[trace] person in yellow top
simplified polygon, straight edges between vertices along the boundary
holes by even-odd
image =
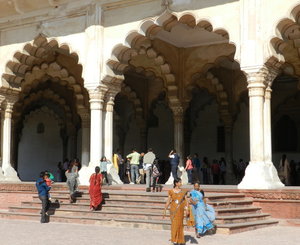
[[[117,153],[114,153],[113,158],[113,166],[117,171],[117,173],[119,173],[119,169],[118,158],[119,158]]]
[[[122,157],[121,153],[119,149],[117,149],[115,153],[113,155],[113,165],[119,175],[120,179],[124,182],[124,161]]]
[[[132,149],[132,153],[130,154],[128,154],[126,158],[130,160],[131,179],[132,182],[129,184],[134,184],[138,178],[139,176],[139,164],[140,154],[134,149]]]

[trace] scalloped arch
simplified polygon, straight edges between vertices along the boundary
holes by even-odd
[[[3,86],[13,90],[22,91],[22,85],[26,80],[26,75],[32,71],[37,67],[41,67],[47,64],[51,65],[56,62],[55,52],[63,54],[73,58],[78,65],[79,58],[76,52],[73,52],[68,44],[64,43],[60,44],[57,40],[53,38],[48,40],[44,35],[38,35],[34,40],[30,42],[25,44],[22,51],[16,51],[12,59],[13,60],[8,61],[5,68],[5,73],[1,76],[4,81]],[[61,67],[60,69],[63,74],[68,74],[67,70]]]
[[[49,63],[51,64],[43,63],[38,66],[33,66],[31,71],[26,72],[24,77],[24,81],[21,85],[21,88],[24,94],[28,94],[32,88],[36,87],[37,85],[46,81],[51,78],[52,81],[60,84],[69,88],[73,90],[76,98],[76,105],[77,109],[85,108],[84,100],[83,91],[80,85],[76,83],[75,78],[68,73],[67,69],[63,68],[55,62]]]
[[[289,58],[287,55],[288,53],[293,56],[292,60],[298,59],[297,64],[293,64],[296,71],[300,63],[299,55],[300,55],[299,45],[300,33],[300,6],[299,4],[293,8],[288,17],[283,18],[277,23],[276,28],[276,36],[270,37],[270,45],[274,50],[271,49],[271,53],[274,53],[267,59],[266,63],[272,66],[276,66],[278,68],[283,68],[285,62],[289,62]],[[300,75],[300,69],[297,74]],[[292,55],[293,51],[294,55]]]
[[[28,106],[32,103],[38,101],[42,99],[46,99],[55,103],[59,105],[64,109],[65,117],[66,120],[72,120],[72,113],[70,108],[67,104],[65,100],[51,90],[49,89],[45,89],[47,90],[42,90],[35,93],[31,93],[29,96],[24,98],[24,100],[20,101],[18,101],[15,105],[16,111],[22,111]],[[22,114],[20,112],[19,115],[17,114],[14,115],[17,117]]]
[[[112,58],[106,62],[108,66],[116,75],[123,75],[130,70],[132,65],[130,62],[135,56],[141,55],[145,55],[147,59],[154,60],[155,67],[158,68],[161,74],[155,74],[164,80],[167,91],[168,99],[171,104],[178,104],[180,100],[178,96],[178,87],[175,82],[175,76],[170,65],[166,61],[163,55],[160,54],[153,48],[151,39],[160,31],[162,30],[170,32],[172,28],[181,23],[187,25],[188,28],[192,28],[199,27],[204,29],[207,31],[216,33],[229,41],[229,35],[226,30],[221,28],[214,30],[212,24],[207,20],[202,19],[198,20],[194,14],[188,12],[178,15],[168,12],[167,12],[156,18],[151,18],[143,21],[140,25],[139,31],[130,31],[125,39],[125,45],[120,44],[115,47],[112,52]],[[151,67],[144,67],[145,70],[150,69],[151,71]]]
[[[62,119],[50,108],[46,106],[43,106],[43,107],[33,110],[25,116],[22,127],[33,117],[41,115],[44,116],[45,114],[45,113],[54,119],[57,123],[60,128],[62,128],[64,124]]]
[[[128,99],[129,101],[133,103],[136,115],[136,117],[137,121],[140,126],[146,124],[146,122],[143,116],[143,110],[141,102],[139,98],[138,98],[136,93],[127,85],[123,83],[121,86],[121,90],[120,94],[121,94],[125,95]]]
[[[210,83],[210,87],[204,83],[199,84],[190,84],[187,88],[186,92],[188,93],[190,91],[195,87],[198,86],[198,87],[207,89],[208,92],[216,95],[216,99],[217,99],[220,116],[225,124],[230,124],[231,126],[232,121],[232,117],[229,110],[229,106],[228,95],[224,88],[224,87],[217,77],[214,76],[211,72],[207,72],[204,77],[206,79],[211,82]],[[194,80],[198,80],[201,76],[200,74],[196,74]],[[192,99],[190,98],[192,97],[188,96],[186,97]],[[186,102],[190,102],[190,99],[189,101]]]

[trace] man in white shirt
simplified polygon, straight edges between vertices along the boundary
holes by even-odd
[[[151,148],[149,148],[147,153],[144,156],[143,163],[144,161],[144,168],[146,175],[146,190],[148,193],[151,189],[150,190],[151,184],[151,172],[153,163],[156,157]]]

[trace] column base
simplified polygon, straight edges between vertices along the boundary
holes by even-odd
[[[21,181],[18,176],[17,173],[13,167],[9,166],[4,169],[3,170],[4,181],[15,182],[19,182]],[[0,176],[0,180],[2,180],[2,176]],[[1,172],[2,174],[2,171]]]
[[[5,176],[4,176],[2,168],[0,166],[0,182],[6,181],[5,180]]]
[[[95,167],[100,165],[90,163],[89,166],[83,166],[79,172],[79,177],[80,185],[85,185],[89,186],[89,181],[90,177],[94,172],[95,174]],[[107,167],[108,171],[107,171],[110,184],[123,184],[123,183],[120,179],[116,169],[111,165],[113,164],[109,164]]]
[[[184,168],[183,166],[179,166],[177,170],[177,175],[181,180],[183,185],[186,185],[188,182],[188,178],[187,173]],[[173,177],[171,173],[170,176],[168,180],[165,184],[169,185],[173,185],[174,178]]]
[[[284,187],[284,185],[280,180],[278,176],[277,171],[272,162],[250,162],[247,168],[246,169],[244,178],[238,186],[238,189],[276,189]]]

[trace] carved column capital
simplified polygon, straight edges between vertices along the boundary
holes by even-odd
[[[4,117],[7,118],[12,118],[13,107],[15,102],[15,101],[6,100],[5,106],[4,109]]]
[[[119,91],[110,90],[106,95],[105,102],[106,102],[105,109],[108,112],[113,112],[114,104],[115,97]]]
[[[92,90],[88,90],[90,98],[90,106],[91,110],[102,110],[103,108],[104,98],[107,91],[108,90],[104,87],[99,87],[97,88]]]
[[[90,126],[90,114],[88,110],[86,109],[80,109],[78,112],[78,113],[80,116],[81,120],[81,124],[82,128],[89,128]]]
[[[181,124],[183,121],[184,108],[181,106],[174,106],[172,107],[171,108],[171,109],[173,113],[174,121],[178,123],[180,122]]]
[[[248,87],[249,91],[249,95],[250,97],[257,96],[265,97],[266,96],[269,97],[271,90],[272,92],[271,87],[274,80],[279,74],[281,70],[277,67],[263,66],[258,66],[260,67],[255,67],[247,68],[243,69],[247,77]],[[265,91],[267,93],[265,96]]]
[[[269,87],[267,87],[265,91],[265,99],[266,99],[270,100],[271,98],[272,89]]]

